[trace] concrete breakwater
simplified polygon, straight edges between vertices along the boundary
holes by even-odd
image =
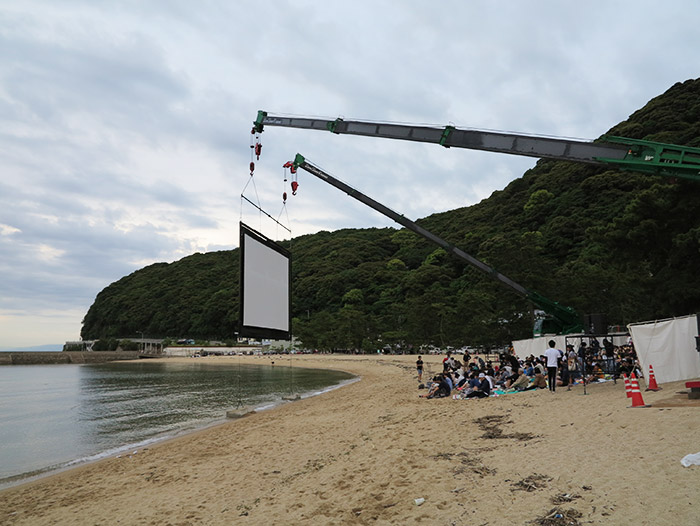
[[[92,352],[0,352],[0,365],[23,365],[46,364],[81,364],[102,363],[119,360],[131,360],[139,358],[140,352],[136,351],[109,351],[99,352],[96,351]]]

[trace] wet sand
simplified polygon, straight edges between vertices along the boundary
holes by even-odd
[[[659,407],[631,409],[622,382],[589,385],[585,396],[581,386],[567,390],[526,392],[481,400],[419,399],[414,365],[416,356],[385,356],[304,355],[290,359],[293,366],[344,370],[363,377],[361,381],[319,396],[292,402],[115,458],[106,459],[0,492],[0,524],[22,525],[55,524],[67,525],[306,524],[391,524],[460,525],[569,524],[700,525],[700,466],[682,467],[680,458],[699,451],[700,406],[671,406],[662,402],[685,390],[684,382],[663,384],[660,392],[643,392],[645,402]],[[207,357],[207,363],[230,363],[234,360],[289,366],[289,357]],[[426,356],[426,376],[439,372],[441,356]],[[563,515],[559,522],[537,521],[555,513]]]

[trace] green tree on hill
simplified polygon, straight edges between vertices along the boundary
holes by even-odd
[[[522,176],[475,205],[432,215],[418,221],[422,226],[492,266],[523,286],[585,313],[605,311],[611,324],[622,325],[632,322],[687,314],[700,311],[700,282],[696,275],[700,262],[700,183],[645,175],[562,161],[541,160]],[[502,285],[405,229],[375,228],[317,232],[283,243],[292,253],[292,310],[294,334],[309,348],[373,350],[388,345],[497,345],[530,336],[533,318],[532,305]],[[198,339],[233,339],[238,327],[239,251],[235,250],[192,255],[172,263],[150,265],[121,279],[101,291],[83,319],[83,339],[119,338],[145,331],[154,336],[185,336]],[[612,128],[608,134],[700,147],[700,79],[679,83]]]

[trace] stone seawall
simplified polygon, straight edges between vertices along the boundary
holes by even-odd
[[[138,359],[140,354],[138,351],[112,351],[98,352],[0,352],[0,365],[22,365],[45,364],[79,364],[102,363],[120,360],[129,360]]]

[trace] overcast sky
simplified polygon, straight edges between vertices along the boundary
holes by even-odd
[[[532,159],[413,143],[268,127],[262,135],[263,151],[252,181],[249,175],[251,125],[259,109],[280,114],[446,125],[594,139],[677,82],[700,76],[700,4],[696,0],[659,2],[645,1],[543,1],[451,0],[436,2],[363,0],[341,1],[62,1],[0,0],[0,349],[78,340],[83,316],[99,291],[116,280],[153,262],[172,262],[192,253],[236,248],[240,219],[275,240],[290,236],[239,197],[244,194],[291,229],[293,237],[322,230],[397,225],[301,171],[299,192],[282,207],[283,164],[297,153],[411,219],[479,202],[535,165]]]

